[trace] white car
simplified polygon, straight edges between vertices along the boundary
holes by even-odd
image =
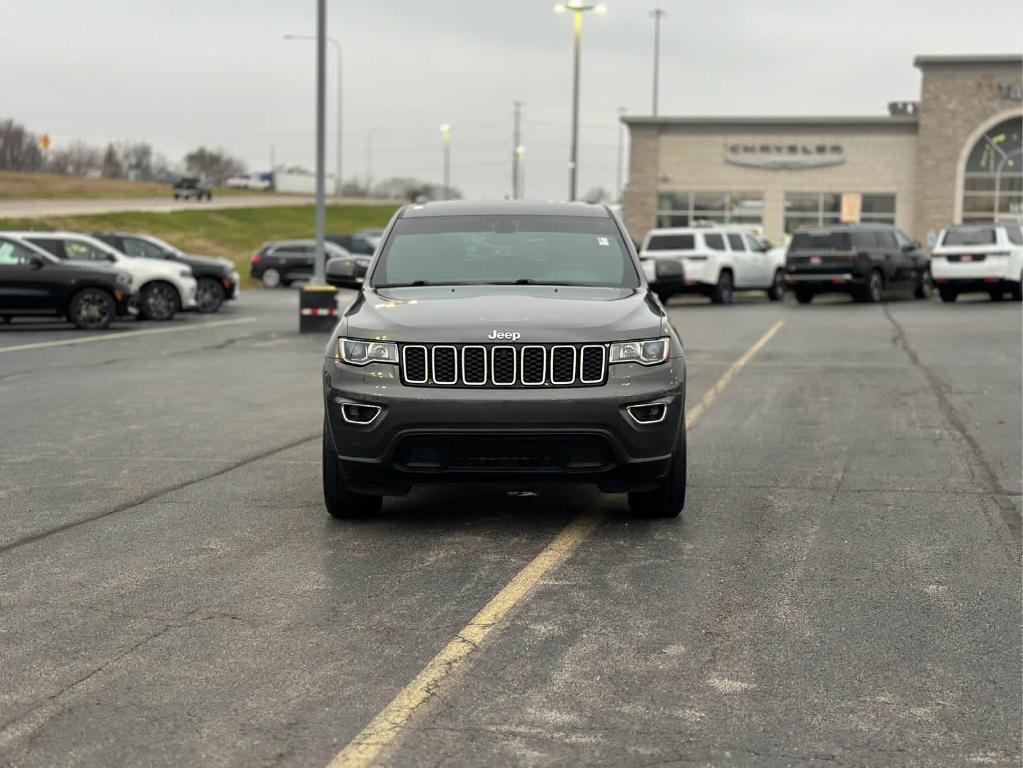
[[[1019,224],[999,224],[952,225],[942,230],[931,255],[931,275],[943,302],[954,302],[960,293],[979,292],[988,293],[993,301],[1002,300],[1007,292],[1016,300],[1021,300],[1023,280],[1023,227]]]
[[[735,290],[764,290],[771,301],[782,301],[785,291],[784,272],[785,258],[784,249],[775,248],[765,238],[745,232],[740,226],[727,226],[654,229],[647,234],[640,250],[640,259],[648,282],[663,301],[675,293],[696,293],[710,297],[714,303],[730,304]],[[681,262],[683,275],[679,277],[676,270],[661,269],[658,264],[667,260]]]
[[[131,258],[103,242],[87,235],[65,232],[22,231],[5,233],[6,236],[16,238],[43,249],[61,259],[111,263],[132,276],[132,292],[137,298],[140,316],[145,319],[168,320],[179,310],[196,308],[197,282],[190,267],[184,264],[149,258]]]

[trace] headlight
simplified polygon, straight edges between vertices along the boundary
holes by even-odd
[[[339,353],[342,360],[347,363],[360,366],[373,362],[398,363],[398,351],[396,343],[353,340],[341,338],[339,342]]]
[[[610,363],[635,362],[645,365],[652,365],[662,363],[667,359],[669,350],[669,338],[615,343],[610,346]]]

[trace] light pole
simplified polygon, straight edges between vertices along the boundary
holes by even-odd
[[[572,11],[574,36],[573,49],[573,98],[571,143],[569,167],[569,200],[574,201],[577,195],[578,147],[579,111],[580,59],[582,23],[583,14],[588,11],[593,11],[598,14],[603,14],[606,10],[605,6],[588,4],[583,0],[571,0],[554,6],[554,12],[561,14]]]
[[[446,123],[439,126],[443,145],[443,187],[442,192],[444,199],[448,199],[450,186],[450,156],[451,134],[452,126]]]
[[[524,145],[519,144],[515,149],[517,182],[516,187],[518,197],[516,199],[525,197],[525,160],[526,150]]]
[[[619,130],[617,154],[616,196],[615,201],[621,203],[622,201],[623,168],[624,150],[624,124],[623,119],[626,112],[626,107],[619,107],[617,111],[619,118]]]
[[[666,11],[660,8],[655,8],[651,13],[655,23],[654,44],[653,90],[652,105],[652,114],[655,118],[658,113],[659,81],[660,28],[661,18],[667,15]]]
[[[325,40],[334,46],[337,64],[337,84],[336,147],[335,196],[340,197],[342,192],[342,176],[343,162],[342,158],[343,140],[343,65],[342,50],[339,40],[328,36]],[[283,36],[285,40],[316,40],[316,36],[287,34]]]

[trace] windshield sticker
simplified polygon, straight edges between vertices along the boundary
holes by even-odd
[[[598,245],[603,246],[609,246],[609,239],[606,237],[598,237],[597,239]]]

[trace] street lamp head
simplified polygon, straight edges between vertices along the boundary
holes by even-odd
[[[598,15],[602,15],[606,14],[607,10],[606,6],[602,4],[599,4],[593,7],[594,12]]]
[[[554,12],[560,14],[565,13],[568,9],[566,5],[561,2],[553,7]]]

